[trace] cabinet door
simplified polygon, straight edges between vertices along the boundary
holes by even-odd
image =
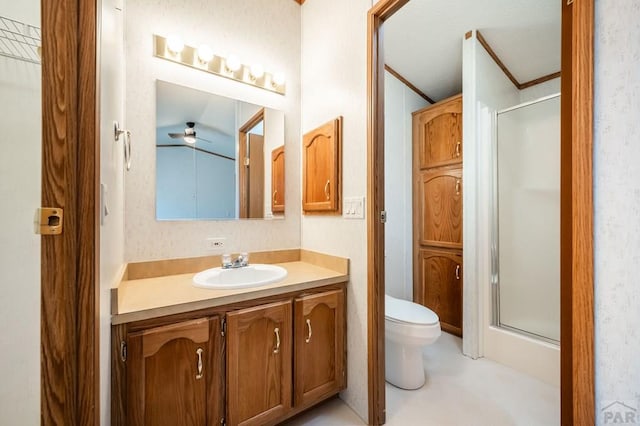
[[[284,146],[277,148],[272,151],[272,208],[271,206],[272,213],[280,213],[284,212],[285,204],[285,159]]]
[[[414,143],[418,149],[417,155],[419,162],[419,168],[423,169],[461,163],[462,159],[462,98],[460,95],[453,98],[431,106],[414,114]]]
[[[442,329],[457,335],[462,336],[462,257],[461,253],[425,249],[419,251],[418,261],[419,265],[419,294],[415,294],[415,299],[425,306],[434,311],[439,317]]]
[[[338,118],[304,135],[303,140],[303,211],[308,212],[340,212],[341,171],[340,167],[341,123],[342,119]]]
[[[295,406],[305,405],[345,389],[345,342],[344,295],[343,290],[338,290],[300,297],[295,300],[294,340],[295,354]]]
[[[215,362],[214,347],[214,331],[219,330],[219,318],[204,318],[199,320],[188,321],[129,334],[127,338],[127,425],[214,425],[220,422],[222,415],[215,404],[208,408],[208,378],[222,372],[213,370],[220,364]]]
[[[455,169],[438,169],[434,171],[427,171],[419,173],[418,190],[418,202],[416,214],[418,218],[419,230],[419,245],[426,245],[462,249],[462,171],[459,167]]]
[[[227,425],[260,425],[270,422],[286,413],[291,407],[292,370],[291,366],[292,348],[292,322],[291,301],[285,301],[244,309],[227,314]]]

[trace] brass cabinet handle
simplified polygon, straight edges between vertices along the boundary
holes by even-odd
[[[455,189],[456,195],[460,195],[460,191],[461,183],[460,179],[458,179],[456,180]]]
[[[457,141],[455,149],[455,153],[456,157],[460,157],[461,155],[461,141]]]
[[[308,335],[306,339],[305,340],[306,343],[310,343],[311,338],[312,334],[312,330],[311,323],[310,319],[308,319],[307,318],[306,323],[308,327]]]
[[[280,345],[280,339],[279,328],[275,327],[274,331],[276,338],[276,346],[272,352],[276,354],[279,353]]]
[[[197,373],[195,377],[197,379],[202,379],[203,375],[203,366],[202,357],[203,349],[199,347],[196,351],[196,353],[198,358],[197,363]]]
[[[277,189],[276,189],[273,194],[273,203],[275,204],[277,201],[277,191],[278,193]]]
[[[325,183],[324,191],[326,196],[326,200],[330,200],[330,195],[329,190],[330,180],[327,180],[326,185]]]
[[[461,267],[458,263],[458,265],[456,265],[455,276],[456,274],[456,280],[460,280],[460,271]]]

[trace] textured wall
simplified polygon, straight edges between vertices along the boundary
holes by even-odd
[[[371,0],[310,0],[302,6],[302,133],[307,132],[338,116],[343,115],[343,197],[364,196],[367,190],[366,99],[366,17],[371,4]],[[350,258],[350,269],[351,282],[347,287],[348,361],[348,388],[341,396],[362,418],[367,418],[367,273],[366,266],[367,241],[365,220],[346,220],[338,216],[321,216],[307,215],[302,218],[302,248]]]
[[[3,207],[0,211],[0,220],[3,225],[0,231],[0,322],[0,347],[2,351],[0,367],[0,425],[39,425],[40,393],[40,236],[34,233],[33,222],[35,209],[41,205],[41,66],[1,56],[0,61],[0,128],[2,129],[0,163],[0,199]],[[5,2],[0,5],[0,15],[35,26],[40,27],[40,12],[34,1],[11,4]]]
[[[430,104],[394,76],[385,71],[385,200],[385,209],[387,213],[387,221],[385,225],[385,292],[391,296],[413,301],[413,234],[412,157],[412,113]]]
[[[125,27],[126,51],[126,126],[133,132],[133,168],[126,175],[125,260],[132,261],[207,255],[204,246],[205,237],[226,237],[228,251],[253,251],[300,247],[300,85],[300,6],[290,0],[189,0],[185,2],[170,2],[155,0],[134,0],[126,2]],[[155,216],[155,83],[157,79],[281,110],[285,112],[286,168],[286,205],[285,220],[157,222]],[[283,96],[152,57],[152,34],[165,35],[178,34],[190,45],[208,44],[217,52],[236,53],[245,63],[260,62],[268,70],[281,70],[287,77],[287,95]]]
[[[596,0],[595,65],[594,202],[595,218],[595,299],[596,321],[595,327],[596,409],[598,424],[605,424],[603,408],[616,400],[624,402],[640,412],[640,333],[637,328],[640,323],[640,288],[638,280],[640,273],[640,32],[640,3],[636,0]]]

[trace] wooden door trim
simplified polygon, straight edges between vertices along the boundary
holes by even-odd
[[[593,153],[593,56],[594,0],[582,0],[568,5],[563,1],[562,106],[562,122],[572,125],[562,126],[561,149],[562,180],[561,207],[561,308],[561,327],[563,338],[561,357],[561,424],[593,424],[595,419],[593,327],[593,186],[592,175]],[[369,425],[379,425],[385,423],[384,334],[384,229],[377,217],[384,208],[384,98],[381,24],[409,0],[381,0],[368,12],[367,47],[367,81],[368,99],[367,122],[368,156],[367,210],[368,334],[368,403]]]
[[[379,34],[380,28],[385,21],[410,0],[381,0],[368,12],[367,23],[367,187],[367,304],[368,356],[368,422],[372,425],[380,425],[385,423],[385,371],[384,336],[384,226],[379,217],[380,213],[384,208],[384,63],[382,52],[382,38]]]
[[[247,218],[249,217],[248,180],[247,168],[244,163],[247,155],[247,135],[249,131],[261,121],[264,121],[265,108],[262,108],[239,128],[239,148],[237,160],[238,160],[238,177],[239,199],[239,207],[238,218]]]
[[[62,0],[57,2],[43,1],[41,5],[42,41],[42,205],[64,208],[64,230],[61,236],[42,236],[41,243],[41,424],[99,424],[99,209],[99,150],[98,129],[99,123],[97,57],[97,4],[78,0]]]

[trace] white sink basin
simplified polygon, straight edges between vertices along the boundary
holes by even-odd
[[[287,277],[287,270],[279,266],[267,264],[251,264],[247,266],[238,268],[224,269],[220,267],[206,270],[196,274],[193,278],[193,285],[197,287],[216,289],[232,289],[257,287],[280,281]]]

